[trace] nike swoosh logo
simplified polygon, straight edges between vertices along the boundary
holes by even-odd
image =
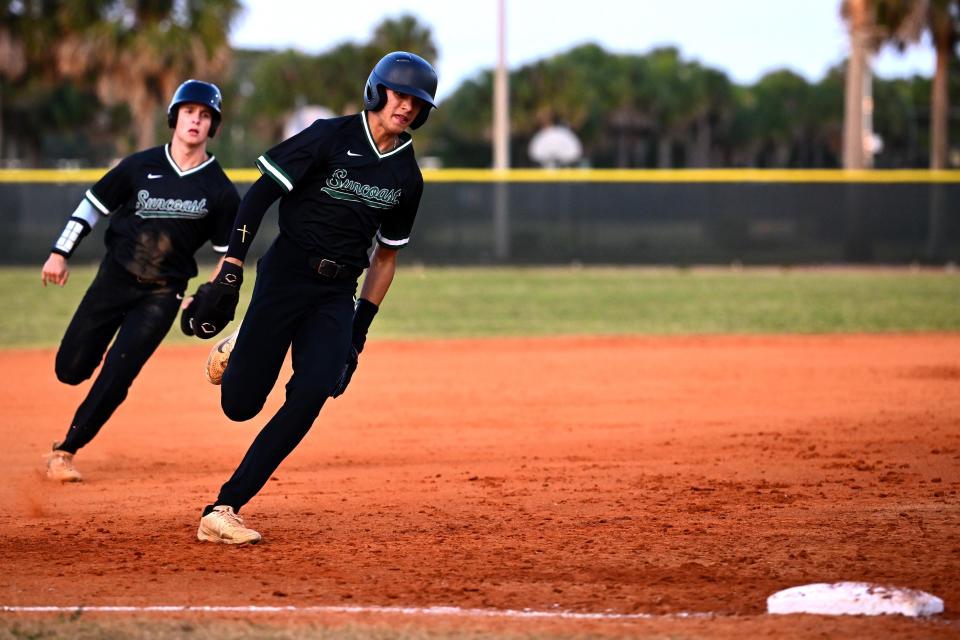
[[[360,157],[363,155],[361,154],[351,152],[353,151],[348,150],[347,153],[348,156],[353,157]]]
[[[156,174],[148,173],[147,178],[150,179],[154,179],[161,178],[162,176],[162,174]]]

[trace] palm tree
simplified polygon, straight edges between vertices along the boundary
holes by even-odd
[[[122,2],[93,2],[98,13],[96,20],[63,34],[54,47],[58,73],[66,78],[93,79],[98,97],[105,105],[127,104],[136,124],[136,146],[143,149],[156,143],[156,120],[159,109],[169,98],[178,84],[189,77],[215,79],[224,71],[229,60],[228,32],[240,7],[239,0],[188,0],[182,4],[167,0],[126,0]]]
[[[888,29],[894,42],[903,49],[908,42],[917,42],[925,31],[930,31],[936,54],[936,63],[930,98],[931,112],[929,166],[932,170],[944,169],[947,165],[949,118],[949,68],[960,33],[960,0],[877,0],[880,23]],[[925,256],[928,260],[936,262],[942,259],[942,240],[945,199],[942,186],[935,184],[931,188],[928,210],[928,229]]]
[[[850,50],[847,68],[845,98],[843,146],[843,167],[849,169],[861,169],[868,165],[869,159],[865,146],[867,142],[864,135],[870,131],[865,124],[868,119],[872,98],[870,91],[872,80],[869,59],[879,46],[878,30],[876,25],[874,0],[841,0],[841,14],[849,26]]]
[[[0,24],[0,157],[3,157],[3,124],[2,119],[3,107],[3,94],[7,87],[8,83],[18,80],[24,76],[27,70],[27,64],[25,46],[19,34],[14,31],[15,21],[5,14],[4,19]]]
[[[375,29],[372,40],[369,46],[374,50],[376,58],[374,63],[387,53],[391,51],[408,51],[414,53],[435,64],[438,56],[438,52],[429,26],[421,24],[413,15],[405,14],[396,19],[387,19],[380,23]]]
[[[931,100],[932,111],[930,163],[931,169],[941,169],[946,167],[948,150],[949,95],[948,91],[950,62],[954,55],[959,32],[958,15],[960,4],[957,0],[925,0],[929,5],[928,16],[930,29],[936,53],[936,67],[933,82]]]
[[[752,101],[749,109],[753,134],[759,144],[767,166],[785,167],[790,165],[795,155],[801,153],[803,145],[810,136],[810,104],[813,91],[811,86],[804,78],[789,70],[779,70],[765,74],[752,88]]]
[[[891,40],[901,49],[920,40],[924,32],[930,32],[936,55],[936,61],[931,90],[931,120],[930,169],[941,169],[946,168],[948,149],[949,93],[949,68],[960,33],[960,0],[876,0],[878,24],[885,28]]]
[[[679,51],[672,46],[653,50],[646,55],[646,71],[639,88],[641,103],[654,121],[658,138],[657,151],[657,166],[662,169],[673,166],[674,145],[685,138],[710,111],[712,105],[709,91],[712,85],[709,75],[699,63],[682,60]]]
[[[926,0],[929,4],[929,25],[936,52],[936,67],[933,83],[931,101],[932,110],[930,163],[932,169],[941,169],[946,167],[948,150],[949,95],[948,91],[949,79],[948,73],[951,60],[955,54],[955,48],[960,30],[958,19],[960,4],[957,0]]]
[[[48,3],[28,0],[20,3],[4,2],[0,11],[0,98],[5,94],[9,96],[37,94],[36,87],[49,84],[50,72],[49,43],[55,39],[56,9]],[[5,101],[0,100],[0,118],[12,102],[9,98]],[[2,135],[0,135],[0,157],[4,151]],[[0,119],[0,134],[3,127]]]

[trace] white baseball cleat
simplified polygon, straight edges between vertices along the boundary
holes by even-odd
[[[52,451],[46,455],[46,474],[48,479],[61,482],[78,482],[82,481],[82,474],[78,471],[73,462],[74,454],[64,451],[55,449],[60,443],[56,442]]]
[[[205,369],[205,374],[207,379],[211,384],[220,385],[231,354],[236,342],[236,339],[240,328],[238,324],[237,329],[231,334],[217,342],[212,348],[207,359]]]
[[[231,544],[255,544],[261,540],[261,536],[258,532],[244,526],[242,517],[235,512],[231,506],[221,505],[214,507],[212,511],[201,518],[197,535],[199,540],[216,543]]]

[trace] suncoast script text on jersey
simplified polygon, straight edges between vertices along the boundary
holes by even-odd
[[[206,198],[195,200],[151,197],[149,191],[142,189],[137,193],[136,215],[143,217],[167,217],[200,218],[205,217],[208,212]]]
[[[326,181],[327,186],[342,193],[347,192],[352,193],[367,201],[377,201],[386,205],[394,206],[399,203],[402,192],[402,188],[388,189],[357,182],[347,178],[347,169],[336,169]]]

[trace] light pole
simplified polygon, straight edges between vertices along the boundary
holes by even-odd
[[[498,0],[498,45],[494,82],[493,163],[493,168],[499,170],[509,169],[509,88],[506,55],[506,0]]]

